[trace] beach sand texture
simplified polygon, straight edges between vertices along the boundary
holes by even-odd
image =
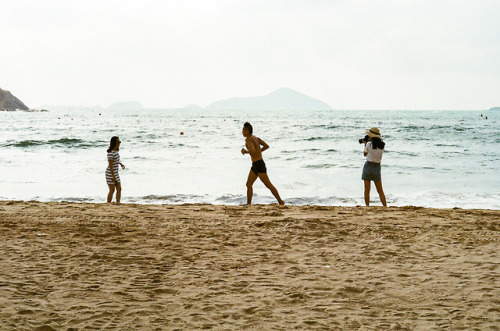
[[[0,329],[58,330],[63,329],[262,329],[403,329],[422,330],[445,329],[500,329],[500,279],[499,274],[500,210],[433,209],[412,207],[386,208],[299,206],[133,205],[21,202],[0,202]]]

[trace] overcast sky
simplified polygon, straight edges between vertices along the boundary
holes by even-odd
[[[171,108],[197,104],[203,107],[214,101],[231,97],[263,95],[281,87],[289,87],[323,101],[336,109],[484,109],[500,105],[500,1],[496,0],[344,0],[163,0],[87,0],[83,1],[57,0],[0,0],[0,87],[9,90],[31,107],[43,105],[108,105],[117,101],[135,100],[149,108]]]

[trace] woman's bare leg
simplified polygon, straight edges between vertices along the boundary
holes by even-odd
[[[380,198],[380,200],[383,206],[387,207],[386,199],[382,186],[382,182],[380,181],[375,181],[375,185]]]
[[[122,191],[121,183],[118,182],[116,185],[116,203],[119,204],[120,204],[121,196],[121,189]]]
[[[369,206],[370,200],[370,190],[371,182],[367,180],[364,180],[364,195],[365,205],[368,206]]]
[[[112,185],[108,184],[109,190],[109,192],[107,198],[107,203],[111,203],[112,201],[113,196],[115,189],[115,185]]]

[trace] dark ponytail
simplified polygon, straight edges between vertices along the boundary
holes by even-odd
[[[110,145],[107,151],[108,153],[114,150],[118,143],[119,137],[117,136],[113,136],[110,141]],[[119,151],[119,148],[116,150]]]
[[[372,148],[375,149],[384,149],[385,145],[385,144],[380,138],[376,137],[372,137],[371,142],[372,140]]]

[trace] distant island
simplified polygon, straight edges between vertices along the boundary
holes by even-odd
[[[112,104],[107,107],[108,109],[127,110],[143,110],[144,108],[141,104],[135,101],[128,101],[124,102],[117,102]]]
[[[0,88],[0,111],[15,111],[17,110],[28,111],[30,110],[23,102],[13,95],[10,91],[4,90]]]
[[[492,111],[500,111],[500,107],[493,107],[488,110]]]
[[[298,92],[289,88],[281,88],[267,95],[254,97],[238,97],[214,102],[205,108],[207,110],[266,110],[270,111],[289,110],[333,110],[328,104]]]

